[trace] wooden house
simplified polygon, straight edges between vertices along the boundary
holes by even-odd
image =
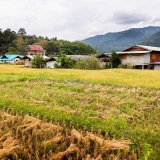
[[[116,53],[120,55],[121,62],[124,66],[126,64],[130,64],[135,68],[143,68],[141,69],[147,68],[149,69],[152,63],[156,62],[160,62],[160,47],[156,47],[140,45],[135,45],[133,46],[128,48],[123,50],[124,51],[116,52]]]
[[[105,68],[104,67],[106,64],[106,62],[110,62],[111,56],[111,54],[101,53],[103,54],[96,54],[95,57],[99,59],[101,68]]]
[[[30,67],[31,65],[31,61],[34,57],[35,56],[27,55],[23,57],[24,61],[24,66],[26,67]],[[47,59],[46,60],[50,58],[46,56],[43,56],[43,59]]]

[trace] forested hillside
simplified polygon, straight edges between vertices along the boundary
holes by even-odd
[[[150,37],[144,42],[141,44],[146,45],[153,46],[160,47],[160,31],[154,34],[154,35]]]
[[[77,55],[75,54],[81,55],[85,55],[92,54],[96,53],[96,50],[91,47],[91,46],[78,41],[70,42],[71,41],[62,40],[58,40],[56,37],[52,38],[45,37],[33,35],[27,35],[27,34],[24,28],[20,28],[18,32],[12,31],[11,29],[1,30],[0,31],[0,54],[9,53],[15,53],[22,54],[26,54],[27,49],[28,45],[41,45],[46,51],[47,55],[50,55],[57,54],[61,53],[69,55]]]
[[[147,40],[153,35],[160,31],[160,27],[154,27],[150,26],[152,27],[138,28],[131,28],[131,29],[120,32],[111,33],[107,33],[103,35],[98,35],[94,37],[92,37],[82,40],[82,42],[83,42],[90,45],[94,48],[103,53],[106,52],[119,51],[124,49],[125,48],[133,45],[142,43]],[[152,45],[151,43],[147,43],[148,45]]]

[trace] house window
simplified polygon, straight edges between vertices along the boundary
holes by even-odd
[[[121,59],[127,59],[127,56],[125,55],[121,55]]]
[[[156,54],[152,54],[152,59],[156,59]]]

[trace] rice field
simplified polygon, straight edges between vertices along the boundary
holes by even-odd
[[[95,70],[55,69],[40,69],[24,68],[23,66],[7,65],[0,65],[0,109],[1,113],[0,132],[0,158],[21,159],[99,159],[106,159],[110,160],[121,159],[138,159],[145,160],[160,159],[160,125],[159,121],[160,117],[160,80],[160,71],[115,69],[103,70]],[[4,152],[7,143],[10,138],[14,141],[8,151]],[[37,138],[36,145],[30,143],[32,139],[36,139]],[[57,127],[59,129],[53,129],[53,126]],[[55,143],[57,138],[61,139]]]

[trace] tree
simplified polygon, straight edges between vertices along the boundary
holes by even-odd
[[[34,57],[31,61],[32,67],[35,68],[43,68],[44,60],[42,56],[41,55],[38,55],[34,56]]]
[[[60,52],[59,45],[58,43],[53,41],[49,41],[46,45],[45,48],[48,54],[58,54]]]
[[[57,58],[55,65],[55,68],[72,68],[74,65],[74,61],[69,57],[68,57],[64,54],[59,54],[58,56],[58,60]]]
[[[23,35],[27,34],[24,28],[21,28],[18,30],[18,34],[22,34]]]
[[[8,52],[9,46],[10,48],[13,44],[13,42],[16,38],[16,34],[13,30],[12,32],[11,29],[6,29],[5,31],[4,29],[4,33],[1,29],[0,32],[0,53],[3,54],[6,52]]]
[[[111,60],[112,68],[118,68],[118,67],[121,63],[121,61],[119,55],[115,52],[113,51],[111,55]]]
[[[18,38],[17,41],[17,46],[18,52],[22,53],[23,55],[25,52],[26,46],[25,42],[22,38]]]

